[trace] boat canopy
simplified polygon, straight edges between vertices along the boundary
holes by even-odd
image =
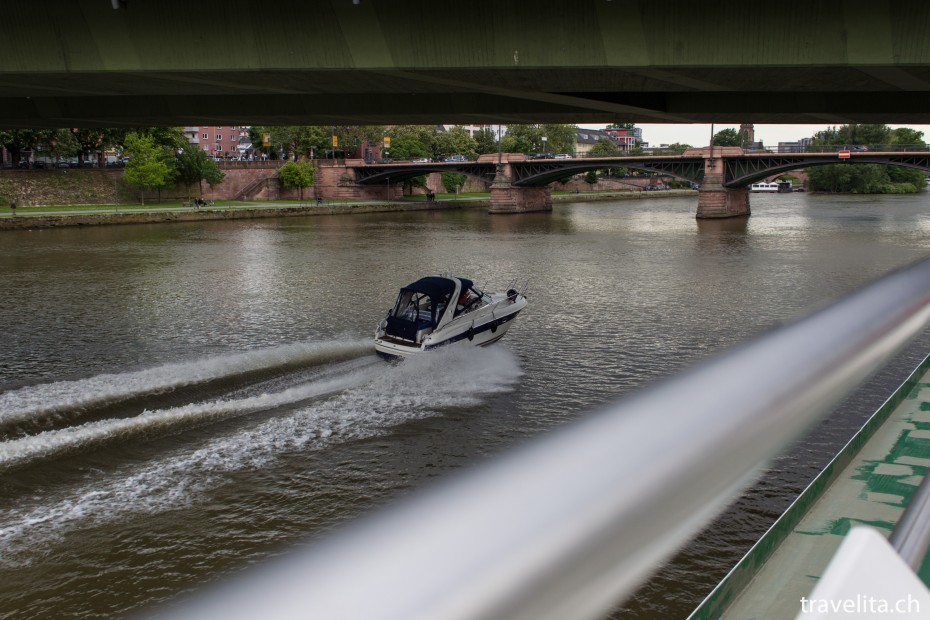
[[[394,307],[387,318],[385,332],[389,335],[417,342],[422,331],[435,328],[452,314],[446,311],[450,307],[455,308],[455,301],[451,298],[456,292],[458,284],[457,280],[461,282],[461,291],[471,289],[473,281],[463,278],[428,276],[420,279],[402,288]]]
[[[451,295],[455,290],[455,281],[449,278],[437,276],[428,276],[420,279],[404,287],[402,289],[427,295],[432,298],[438,300]],[[464,278],[457,278],[461,281],[463,290],[470,288],[474,282]]]

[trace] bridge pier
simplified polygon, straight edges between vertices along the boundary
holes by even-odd
[[[492,214],[535,212],[552,210],[551,189],[547,186],[520,187],[512,185],[512,169],[508,161],[498,165],[495,177],[490,189],[490,206],[488,212]]]
[[[699,191],[698,205],[696,219],[708,219],[750,216],[749,187],[729,188],[724,186],[724,156],[735,156],[744,153],[740,147],[714,147],[712,154],[710,147],[698,149],[704,158],[705,164],[705,175]]]

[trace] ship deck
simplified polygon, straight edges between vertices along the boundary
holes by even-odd
[[[745,620],[794,618],[801,609],[800,599],[808,596],[847,533],[856,525],[869,525],[889,536],[930,467],[930,361],[928,357],[873,416],[691,616],[695,620],[702,618],[719,618]],[[918,576],[926,584],[930,584],[930,563],[925,559]]]

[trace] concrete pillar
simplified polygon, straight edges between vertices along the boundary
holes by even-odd
[[[724,155],[735,155],[743,153],[740,147],[714,147],[713,152],[707,147],[699,150],[705,159],[705,175],[699,191],[698,207],[696,217],[700,219],[739,217],[750,215],[750,208],[748,187],[738,188],[728,188],[723,185],[724,177]]]
[[[492,214],[552,211],[551,189],[547,186],[535,187],[516,187],[511,184],[512,172],[509,162],[505,162],[498,165],[495,178],[490,189],[490,197],[491,205],[488,212]]]

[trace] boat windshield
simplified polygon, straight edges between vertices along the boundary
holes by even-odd
[[[392,314],[394,317],[408,320],[415,323],[428,322],[435,325],[435,308],[431,297],[426,294],[407,289],[403,289],[400,294]]]

